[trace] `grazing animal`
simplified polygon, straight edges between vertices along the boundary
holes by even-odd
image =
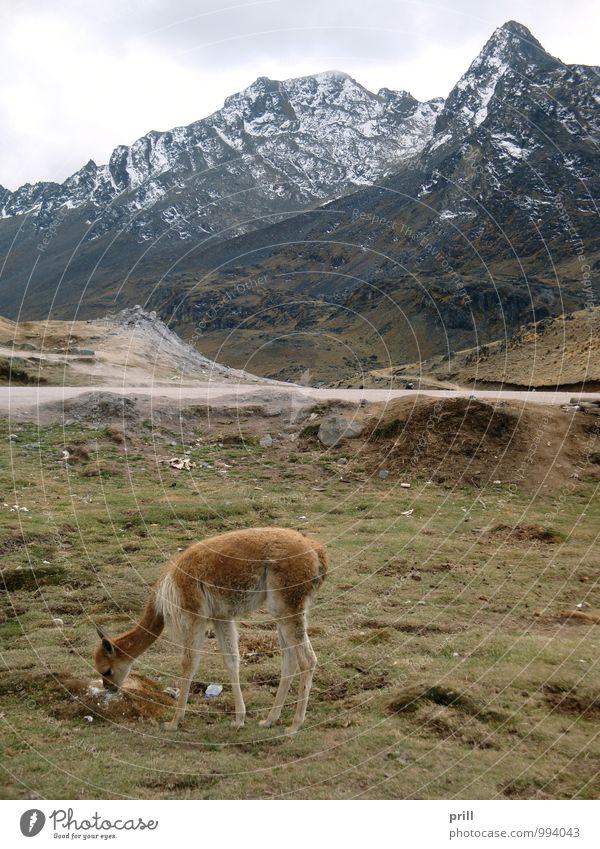
[[[133,629],[113,639],[97,627],[101,642],[95,653],[95,665],[107,689],[116,690],[122,686],[134,661],[155,641],[167,624],[182,647],[182,671],[176,711],[166,728],[175,730],[184,717],[191,683],[198,666],[207,627],[212,624],[230,677],[235,704],[235,728],[244,726],[246,710],[239,682],[239,647],[235,619],[265,605],[275,620],[282,654],[281,676],[273,707],[260,725],[269,727],[279,719],[294,673],[299,672],[300,685],[295,715],[288,732],[294,734],[303,723],[316,662],[316,657],[307,634],[307,610],[311,600],[324,579],[329,559],[320,544],[296,531],[283,528],[257,528],[229,532],[191,545],[171,563],[153,587],[141,620]]]

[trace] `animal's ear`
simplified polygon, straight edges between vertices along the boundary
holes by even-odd
[[[101,643],[104,654],[108,657],[113,657],[115,653],[115,648],[108,638],[103,638]]]
[[[113,657],[115,654],[115,649],[113,645],[103,629],[100,626],[96,626],[96,630],[101,640],[102,647],[104,654],[108,657]]]

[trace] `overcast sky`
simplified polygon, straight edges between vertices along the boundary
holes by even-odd
[[[151,129],[164,130],[196,120],[219,108],[227,95],[244,88],[260,75],[281,79],[332,69],[345,70],[372,91],[384,87],[409,90],[420,99],[445,96],[496,27],[512,18],[524,23],[549,51],[564,61],[600,65],[597,0],[450,0],[446,3],[400,0],[153,0],[102,0],[94,3],[75,0],[0,0],[0,53],[3,62],[0,83],[0,184],[12,189],[25,182],[46,179],[62,181],[90,158],[104,164],[117,143],[129,144]]]

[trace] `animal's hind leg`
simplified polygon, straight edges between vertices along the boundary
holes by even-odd
[[[244,726],[246,710],[239,680],[239,668],[240,664],[238,635],[234,620],[213,620],[216,634],[224,661],[229,672],[235,704],[235,718],[234,727],[239,728]]]
[[[179,687],[179,693],[175,713],[171,721],[165,724],[165,730],[176,730],[179,724],[184,719],[191,683],[200,662],[202,645],[204,641],[207,620],[203,617],[194,616],[184,625],[181,632],[183,654],[182,655],[182,670]]]
[[[292,724],[288,730],[288,734],[296,733],[304,721],[313,676],[317,663],[317,659],[307,634],[305,612],[284,619],[281,623],[287,645],[291,647],[300,672],[300,684],[296,711]]]
[[[274,703],[267,717],[258,724],[263,727],[268,727],[277,722],[280,716],[289,690],[293,675],[296,670],[296,661],[293,649],[286,641],[284,631],[279,623],[277,627],[282,656],[281,676],[277,692]]]

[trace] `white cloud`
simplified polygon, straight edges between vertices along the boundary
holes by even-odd
[[[568,62],[599,63],[595,22],[599,19],[595,4],[586,0],[528,0],[502,0],[483,10],[477,0],[456,0],[452,9],[433,3],[399,0],[332,0],[259,0],[255,3],[232,0],[103,0],[102,4],[82,4],[72,0],[55,0],[52,6],[39,0],[0,9],[0,48],[4,62],[0,90],[0,183],[10,188],[36,179],[63,179],[91,158],[104,163],[117,143],[129,143],[151,129],[166,129],[199,119],[220,107],[225,97],[251,83],[260,74],[282,79],[333,68],[347,71],[369,88],[405,88],[421,99],[447,94],[496,26],[513,17],[528,26],[548,50]]]

